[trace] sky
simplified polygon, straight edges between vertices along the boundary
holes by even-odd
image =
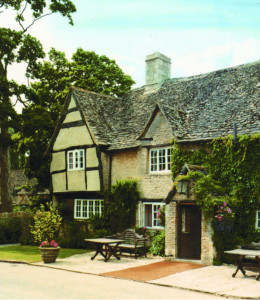
[[[133,87],[139,87],[145,84],[145,57],[155,52],[160,52],[171,58],[172,63],[171,78],[191,76],[212,71],[255,61],[260,59],[260,0],[150,0],[73,0],[78,10],[73,16],[74,26],[69,25],[67,19],[57,14],[44,18],[31,27],[29,33],[39,39],[42,43],[46,52],[52,47],[65,52],[68,59],[80,47],[87,51],[94,51],[100,55],[105,55],[115,60],[125,73],[131,76],[136,83]],[[15,23],[12,22],[13,16],[11,12],[0,14],[0,26],[7,27],[16,27]],[[21,67],[15,66],[8,75],[20,82],[25,82],[24,73]]]

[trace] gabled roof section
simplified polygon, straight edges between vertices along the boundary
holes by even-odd
[[[162,94],[161,101],[168,105],[166,115],[173,129],[175,126],[178,133],[178,141],[190,141],[208,139],[212,139],[217,137],[226,136],[233,133],[233,126],[236,122],[238,126],[238,134],[247,134],[251,135],[260,131],[260,89],[259,85],[260,79],[260,61],[218,71],[202,75],[185,78],[167,80],[162,86],[160,92]],[[176,117],[179,118],[180,124],[176,121]]]
[[[158,104],[157,103],[148,121],[140,135],[137,139],[139,140],[145,137],[145,136],[147,132],[154,120],[157,114],[160,110],[160,108]]]
[[[138,139],[144,136],[160,108],[178,142],[190,142],[208,140],[233,134],[233,127],[236,122],[239,135],[246,134],[250,135],[260,132],[260,60],[256,62],[192,77],[166,80],[157,91],[146,93],[144,87],[132,90],[120,98],[103,95],[72,87],[68,97],[73,94],[84,116],[85,121],[97,145],[106,145],[109,150],[114,150],[139,147],[140,143]],[[57,128],[53,134],[57,134]]]

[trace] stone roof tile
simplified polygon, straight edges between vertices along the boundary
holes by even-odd
[[[238,134],[252,134],[260,132],[260,60],[256,62],[192,77],[166,80],[159,89],[153,92],[146,92],[144,87],[133,90],[125,94],[122,98],[118,98],[90,92],[81,89],[73,88],[73,92],[98,142],[109,145],[109,149],[119,149],[138,146],[139,142],[136,137],[139,137],[157,104],[165,115],[171,127],[173,134],[180,142],[214,138],[233,134],[233,125],[237,122]]]

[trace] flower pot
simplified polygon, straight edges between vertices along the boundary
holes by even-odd
[[[61,247],[39,247],[43,262],[46,263],[51,263],[55,262],[56,259],[58,255],[60,248]]]

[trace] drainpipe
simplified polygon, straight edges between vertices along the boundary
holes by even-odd
[[[108,182],[109,190],[111,190],[112,180],[112,153],[110,152],[108,152],[109,160],[109,175]]]

